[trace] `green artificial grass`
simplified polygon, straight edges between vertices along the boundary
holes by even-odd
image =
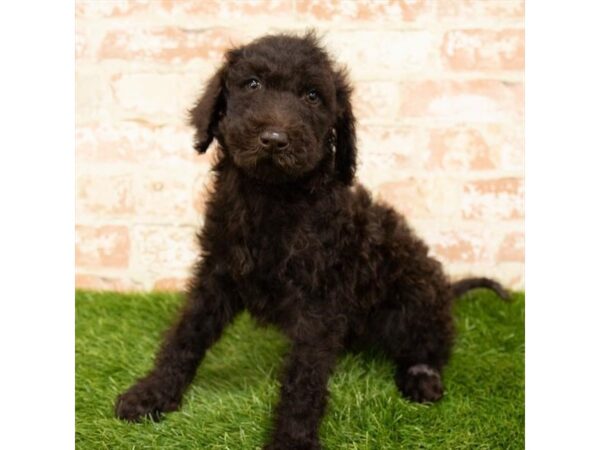
[[[180,411],[167,414],[162,422],[123,423],[114,417],[113,408],[115,397],[149,369],[162,334],[176,314],[181,297],[174,294],[146,294],[126,295],[110,293],[76,292],[76,446],[80,449],[259,449],[268,436],[272,412],[278,397],[278,370],[289,343],[274,329],[257,327],[247,314],[241,315],[226,331],[223,337],[208,353],[185,397]],[[400,396],[393,381],[393,365],[379,354],[349,354],[342,357],[330,382],[330,402],[320,432],[325,449],[515,449],[524,447],[524,294],[514,294],[512,303],[504,303],[492,293],[481,290],[469,294],[457,302],[455,310],[459,332],[454,354],[444,374],[446,391],[442,401],[432,406],[410,403]]]

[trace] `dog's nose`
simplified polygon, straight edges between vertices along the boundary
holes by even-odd
[[[288,139],[288,135],[282,131],[267,130],[262,132],[259,136],[259,141],[262,147],[272,149],[272,150],[276,149],[283,150],[288,147],[289,143]]]

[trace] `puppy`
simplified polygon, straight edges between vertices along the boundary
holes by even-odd
[[[228,52],[222,66],[213,77],[190,113],[197,152],[204,153],[213,139],[219,143],[213,191],[207,202],[204,225],[199,236],[202,257],[194,270],[183,311],[163,342],[152,371],[116,399],[117,417],[132,421],[177,409],[206,351],[241,310],[247,310],[260,323],[276,325],[292,341],[281,379],[281,395],[276,412],[274,430],[266,449],[319,449],[318,428],[326,407],[327,383],[340,353],[347,348],[377,346],[389,355],[396,365],[395,382],[404,396],[416,402],[435,402],[443,396],[441,372],[450,355],[454,333],[451,306],[454,298],[475,287],[487,287],[507,299],[507,292],[493,280],[478,278],[450,283],[437,260],[428,255],[428,247],[411,231],[404,218],[390,207],[373,201],[367,191],[354,181],[357,154],[354,117],[350,100],[351,90],[346,73],[337,67],[312,33],[305,36],[270,35]]]

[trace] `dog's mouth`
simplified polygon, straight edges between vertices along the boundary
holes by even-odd
[[[281,182],[292,181],[304,175],[315,167],[322,157],[316,137],[302,127],[277,127],[272,125],[254,124],[249,128],[243,128],[235,131],[231,129],[224,133],[226,147],[233,160],[234,164],[246,174],[254,178],[272,182]],[[266,136],[260,135],[266,132]]]
[[[290,147],[283,149],[272,149],[266,150],[258,146],[245,148],[233,153],[234,163],[247,173],[257,175],[261,178],[269,178],[296,177],[301,175],[311,167],[306,167],[306,163],[302,157],[306,152],[305,148]]]

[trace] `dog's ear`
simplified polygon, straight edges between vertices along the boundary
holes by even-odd
[[[342,70],[336,73],[335,81],[336,91],[337,115],[335,126],[335,168],[338,176],[341,181],[348,185],[352,184],[356,168],[356,158],[357,154],[356,143],[355,120],[352,109],[351,102],[351,96],[352,90],[347,78],[346,72]]]
[[[193,108],[189,112],[189,124],[195,128],[195,137],[194,148],[200,153],[205,153],[217,132],[218,124],[221,118],[225,113],[225,79],[228,65],[226,64],[217,71],[208,82],[201,97],[197,101]]]

